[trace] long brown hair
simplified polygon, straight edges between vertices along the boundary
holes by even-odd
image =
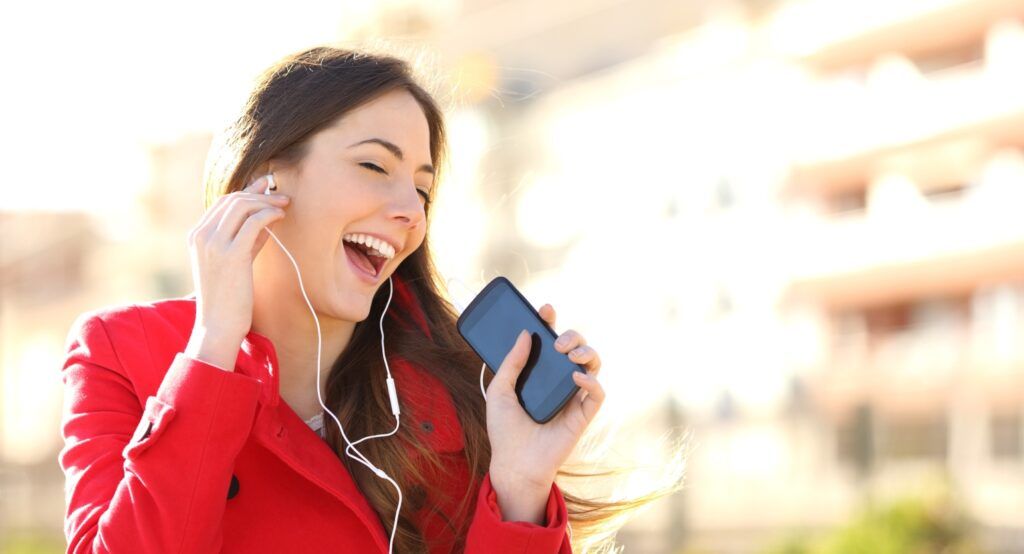
[[[214,144],[204,173],[207,207],[220,195],[243,189],[261,165],[272,159],[297,166],[307,153],[310,137],[353,109],[391,90],[405,89],[419,102],[428,122],[432,163],[440,174],[446,151],[444,117],[434,98],[415,80],[413,68],[404,60],[388,55],[321,46],[292,54],[274,64],[259,76],[242,112]],[[490,458],[485,406],[478,387],[481,361],[456,331],[457,312],[442,293],[443,282],[433,264],[428,233],[422,244],[394,272],[421,307],[429,330],[429,337],[404,324],[392,305],[384,324],[390,356],[398,356],[438,377],[450,394],[463,431],[464,447],[462,454],[472,477],[479,482],[488,469]],[[334,363],[327,380],[325,404],[336,414],[350,436],[368,436],[393,427],[376,325],[389,295],[385,285],[375,294],[368,319],[357,323],[351,340]],[[410,425],[400,426],[396,440],[376,440],[360,445],[360,450],[399,484],[405,494],[395,539],[397,553],[425,553],[430,545],[408,515],[423,507],[426,499],[442,493],[435,480],[424,474],[444,471],[444,461],[422,443]],[[626,514],[678,489],[679,481],[638,497],[614,502],[577,497],[564,490],[575,550],[586,544],[597,550],[612,549],[614,533]],[[328,426],[327,440],[344,463],[388,531],[391,527],[398,499],[393,487],[344,454],[345,442],[333,426]],[[459,500],[456,514],[439,514],[449,523],[455,546],[466,538],[468,508],[477,493],[471,486]],[[412,461],[403,443],[412,444],[430,469],[429,473]],[[559,476],[586,477],[610,475],[618,471],[562,472]],[[436,197],[438,177],[431,193]],[[462,526],[452,523],[462,516]]]

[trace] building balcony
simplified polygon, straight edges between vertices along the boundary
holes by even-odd
[[[873,338],[865,333],[853,333],[837,336],[825,361],[808,373],[808,391],[816,406],[832,420],[844,421],[860,406],[870,405],[881,414],[913,417],[946,412],[952,406],[988,406],[996,409],[1017,407],[1024,403],[1024,325],[1006,326],[951,324],[921,329],[908,329]]]
[[[939,195],[926,199],[910,194],[900,200],[895,194],[866,210],[806,220],[793,224],[790,284],[785,294],[785,302],[811,304],[830,310],[870,307],[924,298],[966,294],[982,285],[1024,279],[1024,223],[1019,214],[1024,204],[1024,198],[1013,192],[1022,182],[1010,182],[985,190],[985,185],[946,197]]]
[[[821,83],[810,90],[801,132],[795,134],[793,161],[784,191],[787,196],[827,196],[865,188],[878,174],[899,173],[924,184],[966,179],[970,171],[999,148],[1024,145],[1024,74],[1024,46],[1018,46],[1014,55],[1005,56],[1000,68],[988,61],[974,61],[922,76],[907,59],[890,59],[863,83]],[[1022,36],[1016,39],[1024,45],[1024,29],[1018,29]]]
[[[880,55],[892,52],[904,52],[912,55],[952,48],[970,41],[983,34],[992,21],[1004,18],[1024,17],[1024,5],[1016,0],[916,0],[860,2],[845,2],[841,0],[819,0],[811,2],[796,2],[784,5],[772,17],[768,26],[769,36],[776,52],[796,58],[819,71],[825,72],[864,63]]]

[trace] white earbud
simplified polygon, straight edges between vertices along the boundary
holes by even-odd
[[[384,338],[383,321],[393,295],[393,282],[389,276],[389,295],[388,300],[382,312],[380,321],[381,343],[381,348],[387,374],[387,383],[392,412],[395,417],[396,426],[390,433],[371,435],[358,440],[353,443],[348,438],[341,423],[332,411],[327,408],[323,401],[320,386],[320,373],[322,342],[321,330],[318,319],[304,288],[299,268],[294,258],[270,229],[265,229],[281,248],[291,261],[297,273],[301,292],[312,314],[317,330],[317,397],[322,408],[336,423],[347,445],[346,450],[346,455],[368,467],[377,476],[390,482],[396,489],[398,493],[398,503],[389,544],[389,554],[393,551],[395,533],[402,503],[402,491],[396,482],[389,476],[370,462],[354,445],[372,438],[379,438],[394,435],[400,427],[400,412],[396,389],[384,351]],[[263,194],[268,195],[277,189],[272,173],[267,173],[268,185]]]

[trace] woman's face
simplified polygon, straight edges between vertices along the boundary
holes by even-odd
[[[411,94],[401,89],[387,93],[352,111],[312,138],[307,156],[298,168],[276,167],[271,163],[278,191],[291,197],[284,219],[270,227],[295,258],[300,268],[305,289],[317,311],[345,321],[363,321],[368,315],[372,298],[380,286],[384,286],[399,264],[422,244],[426,232],[425,199],[433,185],[429,128],[423,110]],[[371,258],[379,268],[375,278],[363,273],[343,237],[360,233],[382,238],[395,248],[392,259]],[[275,242],[269,240],[257,257],[258,275],[266,275],[275,287],[288,282],[301,298],[294,268]]]

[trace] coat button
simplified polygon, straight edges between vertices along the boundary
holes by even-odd
[[[421,424],[422,429],[427,432],[432,432],[434,428],[432,422],[428,421],[422,421]]]
[[[238,494],[239,488],[239,481],[235,475],[232,475],[227,497],[228,500],[232,499]]]

